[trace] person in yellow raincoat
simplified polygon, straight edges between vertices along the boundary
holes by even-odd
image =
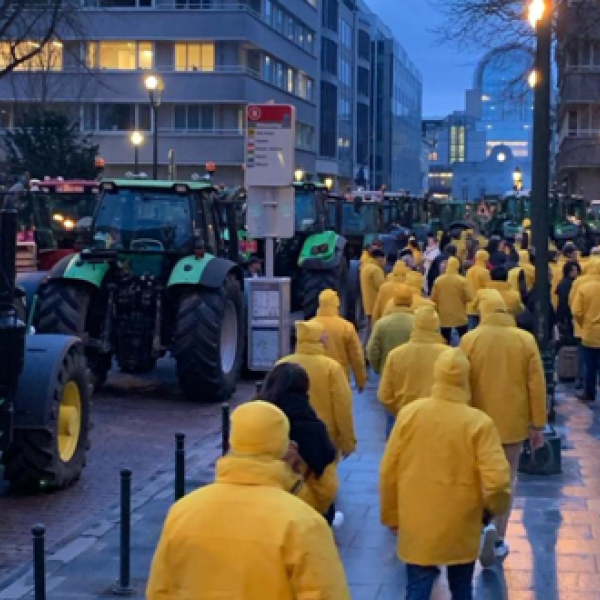
[[[230,439],[231,453],[217,462],[215,482],[190,493],[170,508],[152,563],[146,595],[147,600],[180,600],[196,598],[226,598],[272,600],[300,600],[314,597],[349,600],[351,595],[331,530],[321,515],[289,491],[290,470],[283,459],[289,447],[289,423],[282,411],[270,404],[258,401],[242,405],[233,412]]]
[[[407,566],[407,600],[428,598],[439,573],[437,566],[446,565],[450,590],[453,598],[472,598],[472,578],[480,546],[480,537],[484,513],[499,514],[506,510],[510,501],[510,472],[494,423],[486,414],[469,406],[469,362],[459,349],[448,349],[436,360],[431,394],[404,407],[400,412],[387,444],[381,465],[379,486],[381,522],[398,536],[398,556]],[[485,554],[491,564],[494,560],[492,538],[487,536],[484,540]]]
[[[394,294],[399,285],[403,284],[409,272],[405,264],[402,260],[398,260],[395,264],[392,271],[387,277],[386,281],[379,289],[372,313],[372,326],[374,327],[376,323],[384,314],[385,308],[390,300],[393,300]]]
[[[406,248],[411,251],[413,259],[413,264],[414,268],[420,268],[423,263],[423,254],[415,237],[411,236],[408,240]]]
[[[532,290],[535,283],[535,268],[530,259],[530,255],[528,250],[521,250],[518,252],[519,256],[519,265],[510,270],[508,276],[508,282],[512,289],[518,292],[520,291],[519,284],[519,275],[522,270],[525,276],[526,290],[528,293]]]
[[[410,288],[404,284],[400,284],[394,295],[395,307],[391,313],[378,321],[373,330],[367,346],[367,357],[372,368],[378,375],[382,372],[388,355],[390,351],[409,340],[414,324],[414,315],[411,307],[413,297]]]
[[[485,250],[477,250],[475,257],[475,263],[469,269],[466,274],[466,278],[474,297],[480,289],[484,289],[491,280],[490,273],[488,269],[489,255]],[[468,304],[467,309],[468,323],[469,329],[473,329],[479,324],[479,316],[475,309],[474,300]]]
[[[386,259],[384,251],[378,248],[374,248],[370,253],[370,257],[360,268],[360,283],[364,310],[367,318],[367,329],[366,334],[368,339],[371,330],[373,326],[372,319],[373,310],[376,302],[379,290],[385,282],[385,273],[383,268]]]
[[[316,321],[296,322],[296,334],[297,344],[295,353],[281,359],[278,364],[290,362],[298,364],[304,368],[308,374],[310,383],[309,396],[311,405],[320,419],[325,423],[329,435],[337,450],[345,457],[353,453],[356,447],[352,407],[352,394],[345,371],[339,363],[325,354],[326,335],[324,326]]]
[[[351,370],[353,372],[357,390],[362,391],[366,384],[367,376],[364,352],[354,325],[339,315],[340,300],[336,292],[329,289],[323,291],[319,297],[319,307],[313,320],[318,322],[324,327],[327,337],[327,342],[325,348],[325,354],[339,363],[343,368],[349,379]]]
[[[460,338],[468,331],[467,306],[473,298],[473,294],[465,277],[459,274],[460,263],[456,257],[450,257],[447,263],[446,272],[435,280],[431,296],[431,300],[436,303],[440,318],[442,334],[449,344],[453,328],[457,330]]]
[[[432,306],[435,310],[435,304],[423,295],[423,289],[425,277],[422,273],[416,271],[412,271],[407,275],[406,284],[411,290],[413,294],[413,300],[411,306],[412,310],[415,311],[419,308],[425,306]],[[388,314],[387,309],[386,307],[386,314]],[[389,303],[388,306],[391,310]]]
[[[502,442],[507,459],[510,464],[514,486],[523,442],[529,437],[533,450],[544,444],[543,431],[547,423],[546,392],[545,376],[538,346],[535,339],[531,334],[516,327],[500,294],[490,290],[480,304],[481,323],[477,328],[463,337],[460,346],[471,362],[470,378],[472,399],[471,404],[485,413],[494,421]],[[497,535],[496,556],[502,560],[510,551],[505,541],[510,512],[509,510],[496,520]]]

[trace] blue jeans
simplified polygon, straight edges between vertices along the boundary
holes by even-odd
[[[407,564],[407,583],[406,600],[429,600],[434,583],[439,574],[439,569],[436,567],[424,567],[415,565]],[[449,566],[447,570],[448,580],[449,587],[452,595],[452,600],[473,600],[473,591],[472,582],[475,565],[475,563],[469,563],[469,564]]]
[[[596,383],[598,380],[600,368],[600,348],[591,348],[583,345],[584,358],[585,360],[585,380],[584,378],[585,394],[589,400],[594,400],[596,397]]]
[[[480,316],[478,315],[469,315],[468,318],[468,327],[469,331],[473,330],[474,329],[479,325],[480,321]]]

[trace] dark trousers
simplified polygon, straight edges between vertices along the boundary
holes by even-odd
[[[469,331],[473,330],[474,329],[479,325],[480,321],[480,316],[478,315],[469,315],[468,318],[468,327]]]
[[[439,574],[439,569],[436,567],[424,567],[415,565],[407,564],[407,583],[406,600],[429,600],[434,583]],[[452,600],[473,600],[473,589],[472,582],[475,565],[475,563],[451,566],[447,567],[448,582],[452,597]]]
[[[583,345],[585,368],[585,394],[589,400],[594,400],[596,397],[596,383],[598,379],[600,368],[600,348],[591,348]]]
[[[446,340],[449,345],[451,345],[452,332],[455,328],[457,332],[460,339],[468,332],[468,325],[458,327],[452,328],[441,328],[441,333]]]

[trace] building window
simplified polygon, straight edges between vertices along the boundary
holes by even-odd
[[[321,130],[320,141],[320,154],[325,157],[337,158],[337,114],[338,104],[337,95],[338,91],[336,86],[322,80],[321,85],[321,96],[320,119]]]
[[[48,42],[37,54],[18,65],[15,69],[17,71],[59,71],[63,69],[63,44],[58,41]],[[0,67],[4,68],[13,62],[15,57],[19,59],[27,56],[40,47],[40,43],[33,41],[26,41],[16,44],[12,44],[5,42],[0,42]]]
[[[147,8],[153,6],[154,0],[83,0],[83,6],[91,8],[132,8],[136,7]]]
[[[358,93],[364,96],[369,96],[370,92],[370,75],[369,70],[363,67],[358,67],[357,74],[357,85]]]
[[[339,37],[341,45],[351,50],[353,46],[352,39],[352,28],[344,18],[340,18],[339,29]]]
[[[337,76],[338,74],[338,47],[336,43],[326,38],[322,38],[322,54],[321,61],[322,70],[332,75]]]
[[[370,49],[371,41],[370,37],[368,33],[364,31],[359,31],[358,36],[358,54],[359,58],[365,61],[370,61]]]
[[[289,93],[294,93],[294,70],[288,67],[287,72],[287,83],[286,88]]]
[[[214,126],[214,111],[212,105],[175,105],[173,113],[173,126],[175,130],[181,130],[200,131],[213,130]]]
[[[175,43],[175,71],[214,71],[215,67],[215,49],[213,43]]]
[[[351,65],[349,61],[344,57],[340,57],[339,66],[339,71],[338,75],[340,82],[347,86],[351,86],[352,84]]]
[[[324,27],[335,33],[338,33],[339,0],[324,0],[323,4],[322,23]]]
[[[465,139],[466,129],[464,125],[452,125],[450,132],[450,163],[459,162],[465,162],[466,157],[465,154]]]
[[[104,131],[127,131],[135,128],[135,105],[131,104],[107,104],[98,104],[99,116],[99,130]]]
[[[152,69],[154,62],[154,54],[152,42],[117,41],[103,41],[101,42],[90,42],[87,46],[86,63],[89,69],[94,69],[99,68],[105,70],[123,70]]]

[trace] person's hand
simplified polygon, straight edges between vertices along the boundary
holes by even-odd
[[[302,459],[299,453],[298,446],[295,441],[290,441],[289,447],[283,459],[296,474],[302,474]]]
[[[396,538],[398,535],[398,527],[389,527],[390,531]]]
[[[535,451],[541,448],[545,445],[545,439],[544,432],[539,430],[531,429],[529,439],[532,451]]]

